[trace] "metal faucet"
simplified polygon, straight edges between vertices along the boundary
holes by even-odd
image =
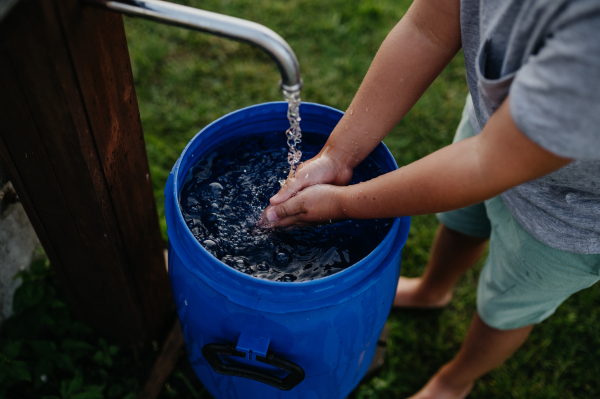
[[[252,44],[263,50],[277,63],[282,77],[280,84],[282,89],[288,91],[299,91],[302,86],[298,61],[291,47],[276,33],[263,25],[237,18],[158,0],[82,0],[86,4],[156,21],[189,29],[196,30]]]

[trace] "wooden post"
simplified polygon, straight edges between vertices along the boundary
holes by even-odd
[[[126,40],[121,16],[107,11],[81,6],[77,0],[21,0],[0,25],[0,154],[39,238],[58,276],[71,305],[84,321],[124,342],[141,345],[158,338],[172,320],[173,304],[162,252],[163,248]]]

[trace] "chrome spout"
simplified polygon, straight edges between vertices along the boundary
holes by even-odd
[[[248,43],[258,47],[264,51],[276,62],[281,74],[281,88],[287,91],[293,91],[300,90],[302,86],[298,61],[293,51],[286,41],[273,31],[265,26],[245,20],[159,0],[81,0],[86,4],[156,21],[185,28],[204,32]]]

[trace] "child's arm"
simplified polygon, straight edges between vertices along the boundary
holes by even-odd
[[[461,47],[459,0],[446,0],[440,1],[416,0],[402,19],[389,34],[381,46],[348,110],[336,127],[322,150],[317,156],[301,165],[301,170],[296,174],[296,178],[289,178],[280,192],[270,200],[272,204],[281,203],[308,186],[321,183],[344,185],[350,181],[353,169],[371,152],[412,107],[427,88],[451,60]]]
[[[471,205],[493,197],[515,186],[542,176],[569,164],[571,160],[556,156],[536,144],[524,135],[515,124],[510,114],[509,97],[492,116],[480,134],[441,149],[409,165],[361,184],[344,187],[321,185],[307,188],[286,202],[266,209],[265,216],[276,227],[339,219],[354,218],[362,219],[424,214],[447,211]]]

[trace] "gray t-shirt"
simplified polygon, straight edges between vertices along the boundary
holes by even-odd
[[[508,95],[510,94],[511,114],[519,129],[541,147],[557,155],[574,159],[573,163],[551,174],[513,188],[501,195],[511,213],[527,232],[542,243],[561,250],[584,254],[600,254],[600,0],[461,0],[461,20],[462,42],[467,71],[467,80],[474,103],[469,111],[474,130],[477,134]]]

